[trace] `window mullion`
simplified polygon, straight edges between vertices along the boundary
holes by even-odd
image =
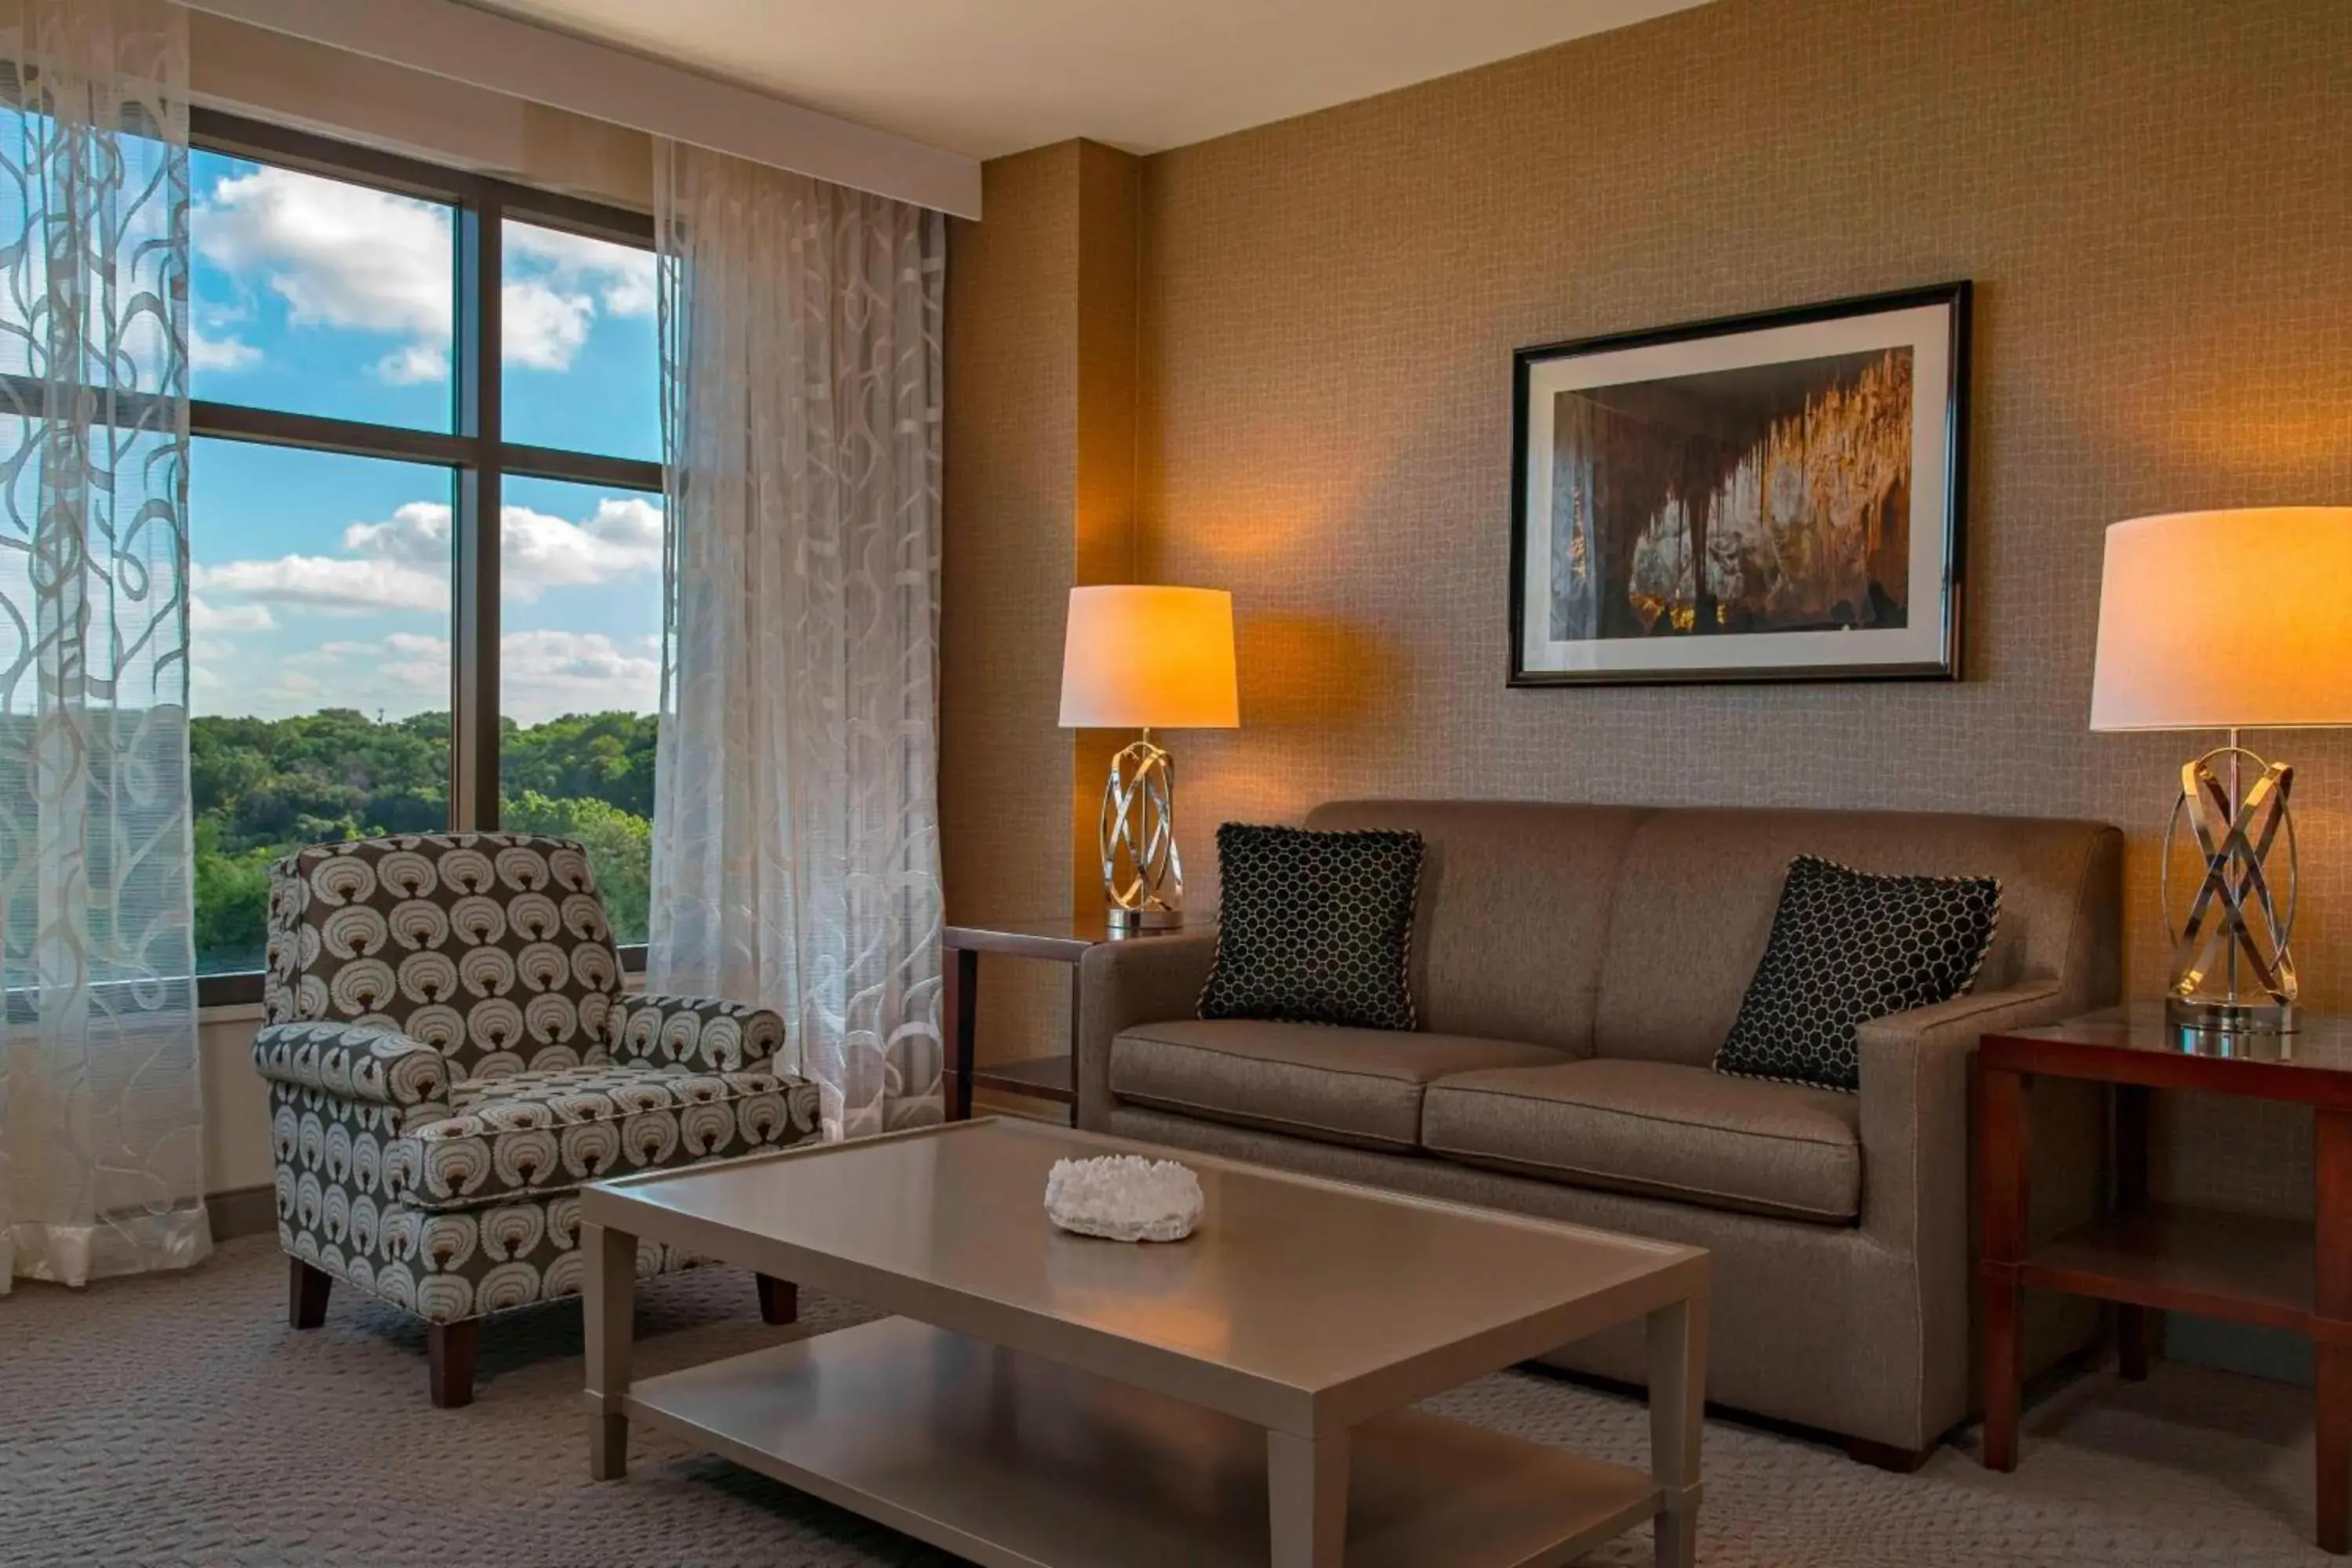
[[[458,372],[457,385],[458,431],[472,441],[472,459],[459,473],[453,563],[451,820],[454,827],[488,829],[498,826],[499,759],[499,516],[502,487],[500,343],[503,211],[497,195],[486,193],[459,209],[457,256]]]

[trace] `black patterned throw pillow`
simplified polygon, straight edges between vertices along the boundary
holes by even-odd
[[[1943,1003],[1968,991],[1984,963],[1998,923],[2000,892],[1997,879],[1865,874],[1816,857],[1801,856],[1791,861],[1766,949],[1714,1064],[1717,1071],[1852,1091],[1859,1089],[1858,1025],[1889,1014]]]
[[[1416,1022],[1407,970],[1423,841],[1412,831],[1320,831],[1227,822],[1216,834],[1222,900],[1216,956],[1197,1009],[1203,1019],[1251,1018],[1412,1031]]]

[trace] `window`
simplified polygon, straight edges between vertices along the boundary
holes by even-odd
[[[192,443],[189,489],[192,569],[190,745],[195,864],[196,950],[199,974],[259,970],[264,958],[269,864],[295,845],[392,832],[437,831],[449,825],[451,559],[446,530],[457,490],[452,468],[197,437]]]
[[[198,966],[207,1004],[258,995],[269,862],[299,845],[371,834],[492,826],[562,833],[587,843],[623,944],[645,941],[659,655],[662,509],[651,225],[640,216],[199,110],[191,164],[191,689]]]
[[[663,518],[660,496],[541,479],[509,480],[501,531],[499,809],[502,826],[578,837],[587,847],[618,942],[642,944],[646,934],[656,729],[660,672],[660,583]]]

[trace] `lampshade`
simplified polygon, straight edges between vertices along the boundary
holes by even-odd
[[[2157,515],[2115,523],[2106,531],[2090,726],[2093,731],[2192,730],[2352,725],[2352,507],[2245,509]]]
[[[1062,727],[1231,728],[1239,724],[1231,595],[1223,590],[1149,585],[1075,587],[1070,594],[1060,713]]]

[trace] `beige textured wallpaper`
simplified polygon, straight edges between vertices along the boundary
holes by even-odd
[[[1142,162],[1134,155],[1097,143],[1076,143],[1079,199],[1077,431],[1077,474],[1071,586],[1137,581],[1137,366]],[[1098,846],[1100,801],[1110,759],[1134,737],[1120,731],[1088,730],[1075,732],[1070,853],[1073,910],[1092,910],[1103,902]],[[1059,605],[1050,638],[1058,678]]]
[[[965,922],[1052,918],[1100,904],[1099,873],[1094,862],[1095,811],[1109,754],[1129,737],[1057,728],[1060,661],[1067,589],[1077,584],[1131,581],[1136,570],[1137,318],[1142,163],[1132,154],[1076,140],[992,162],[983,168],[986,221],[951,229],[942,635],[942,835],[950,920]],[[1070,971],[1064,967],[998,957],[982,961],[978,1057],[991,1062],[1044,1055],[1067,1047]]]
[[[2352,498],[2352,5],[2328,0],[1721,0],[1651,24],[1148,160],[1144,184],[1139,490],[1145,577],[1231,587],[1240,608],[1244,730],[1178,736],[1189,866],[1212,897],[1213,826],[1224,818],[1289,819],[1335,794],[1937,807],[2096,816],[2134,830],[2132,975],[2145,991],[2166,967],[2152,909],[2153,839],[2190,737],[2094,737],[2084,731],[2103,526],[2149,510]],[[1522,345],[1958,279],[1977,280],[1965,683],[1510,691],[1504,686],[1511,351]],[[2352,734],[2255,735],[2298,763],[2307,901],[2297,943],[2312,1003],[2352,1006]],[[2175,1110],[2163,1129],[2170,1187],[2261,1209],[2305,1204],[2306,1121],[2201,1104]]]
[[[949,920],[1033,919],[1068,909],[1072,738],[1054,725],[1058,700],[1060,626],[1074,563],[1077,473],[1078,216],[1077,147],[1072,142],[989,163],[983,170],[985,224],[952,224],[949,279],[941,656],[941,833]],[[984,1061],[1041,1055],[1051,1031],[1066,1031],[1066,975],[1045,964],[982,961],[979,1053]]]

